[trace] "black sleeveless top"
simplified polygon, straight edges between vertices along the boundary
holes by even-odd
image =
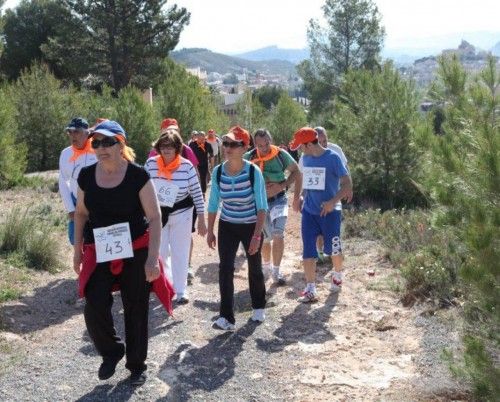
[[[96,182],[96,164],[91,165],[82,169],[78,178],[78,184],[84,193],[84,203],[89,213],[89,219],[85,227],[84,234],[84,244],[95,243],[92,229],[103,227],[125,222],[129,222],[132,241],[144,234],[147,229],[148,225],[142,205],[139,196],[139,192],[149,179],[149,174],[139,165],[129,162],[124,178],[120,184],[112,188],[103,188],[98,186]]]

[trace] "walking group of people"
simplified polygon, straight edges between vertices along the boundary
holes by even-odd
[[[125,356],[131,385],[140,385],[145,382],[148,333],[149,292],[154,291],[168,312],[172,313],[172,299],[178,304],[189,303],[188,289],[193,231],[205,237],[209,247],[219,251],[220,314],[213,327],[223,330],[235,330],[235,319],[233,307],[235,259],[240,242],[247,257],[249,287],[253,311],[251,320],[261,322],[265,320],[266,293],[264,272],[269,272],[274,284],[278,286],[287,283],[281,267],[288,210],[287,190],[294,187],[292,209],[302,213],[303,262],[306,286],[298,300],[305,303],[317,302],[315,274],[316,259],[331,256],[334,270],[331,276],[331,290],[338,293],[342,286],[342,253],[340,237],[341,199],[352,199],[352,185],[345,157],[339,147],[328,143],[324,129],[304,127],[296,131],[289,148],[303,153],[298,163],[281,147],[274,145],[271,132],[261,128],[252,135],[237,125],[220,138],[213,132],[193,132],[188,146],[183,143],[179,125],[175,119],[167,118],[162,121],[159,135],[144,166],[136,165],[134,152],[127,144],[127,135],[120,123],[100,118],[92,128],[84,118],[75,118],[65,127],[72,144],[61,152],[59,190],[69,217],[68,234],[74,249],[74,270],[79,276],[79,293],[85,300],[84,316],[88,332],[103,360],[98,372],[99,379],[105,380],[112,376],[119,361]],[[111,313],[112,292],[119,289],[123,300],[125,327],[125,345],[116,334]],[[209,180],[211,185],[205,215],[205,194]],[[215,225],[218,214],[219,218],[216,236]]]

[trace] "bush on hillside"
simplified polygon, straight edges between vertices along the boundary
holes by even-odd
[[[0,252],[5,256],[16,255],[30,268],[52,272],[56,271],[60,266],[58,258],[58,252],[59,248],[56,241],[51,233],[52,226],[43,225],[32,215],[27,211],[22,211],[16,208],[7,215],[5,221],[0,224]]]
[[[425,199],[414,183],[420,181],[421,161],[421,150],[416,147],[414,140],[416,128],[421,124],[418,113],[416,92],[412,83],[402,78],[397,71],[390,63],[385,63],[379,72],[360,70],[351,71],[345,75],[341,90],[342,95],[337,98],[335,111],[328,124],[333,127],[332,136],[333,142],[339,141],[347,157],[355,188],[355,195],[358,200],[371,200],[385,209],[420,206],[425,205]]]
[[[17,111],[16,120],[18,125],[19,139],[27,145],[28,172],[57,169],[60,151],[67,146],[68,140],[63,129],[74,115],[70,100],[74,93],[72,89],[65,89],[61,88],[60,82],[51,74],[46,66],[35,63],[30,69],[23,72],[13,88],[13,95]]]
[[[20,183],[23,178],[27,163],[26,158],[26,149],[25,145],[17,140],[17,123],[15,117],[15,108],[11,101],[5,89],[0,89],[0,180],[0,189],[4,189]]]
[[[476,398],[483,400],[493,400],[498,398],[498,386],[500,342],[500,277],[499,272],[500,250],[500,102],[499,92],[500,78],[496,60],[491,56],[484,70],[478,76],[470,78],[456,57],[441,59],[438,77],[433,85],[431,93],[434,101],[443,105],[444,119],[442,126],[443,135],[436,136],[430,131],[423,133],[422,141],[429,149],[428,179],[426,184],[437,204],[435,222],[439,228],[453,227],[461,244],[465,247],[467,257],[460,266],[460,273],[463,280],[467,298],[465,309],[469,324],[464,338],[465,350],[462,367],[459,371],[464,374],[472,381]]]
[[[430,212],[419,210],[393,210],[382,213],[378,210],[371,209],[362,212],[350,211],[344,211],[344,234],[348,237],[359,237],[380,240],[384,246],[389,259],[401,272],[402,276],[405,280],[405,288],[402,297],[405,302],[412,303],[418,300],[427,299],[433,299],[444,305],[448,305],[454,298],[460,294],[460,285],[458,275],[458,270],[466,256],[464,249],[458,241],[452,230],[437,230],[433,228]]]

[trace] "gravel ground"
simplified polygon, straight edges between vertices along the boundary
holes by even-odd
[[[34,288],[18,301],[0,305],[0,401],[181,401],[185,400],[208,401],[405,400],[439,400],[466,399],[462,386],[451,379],[440,357],[442,347],[460,344],[453,314],[428,316],[422,315],[422,308],[405,308],[385,284],[398,273],[383,257],[383,251],[377,243],[360,239],[349,239],[344,245],[346,256],[346,279],[343,291],[338,299],[328,291],[328,283],[320,280],[329,270],[328,266],[318,266],[320,302],[313,305],[297,304],[296,298],[303,285],[300,263],[301,242],[298,215],[292,214],[289,221],[283,269],[289,281],[285,287],[276,288],[268,281],[267,320],[260,325],[249,321],[251,309],[244,258],[238,257],[235,278],[237,331],[225,334],[210,327],[218,312],[217,256],[195,235],[194,265],[196,269],[194,282],[190,289],[190,304],[176,307],[173,318],[168,317],[153,295],[151,299],[148,379],[145,385],[134,389],[127,384],[128,372],[120,361],[115,375],[107,381],[99,381],[96,374],[100,361],[86,333],[83,317],[83,302],[76,300],[76,282],[69,269],[57,275],[40,274]],[[118,333],[124,333],[120,296],[115,295],[114,313]],[[374,277],[367,274],[368,270],[375,270]],[[0,194],[0,208],[5,205]]]

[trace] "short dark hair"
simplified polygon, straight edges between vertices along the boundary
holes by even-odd
[[[169,144],[173,145],[176,154],[180,154],[182,150],[183,144],[182,139],[178,133],[176,132],[168,132],[166,133],[161,135],[154,145],[154,148],[158,154],[161,154],[160,148],[162,145]]]
[[[268,130],[264,128],[259,128],[261,129],[256,130],[253,136],[255,141],[256,136],[257,137],[267,137],[270,141],[271,142],[273,141],[272,137],[269,131],[270,130]]]

